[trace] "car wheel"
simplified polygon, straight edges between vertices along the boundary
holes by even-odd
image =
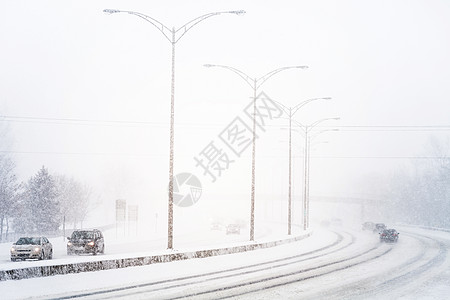
[[[104,244],[102,247],[101,253],[104,254],[105,248]]]
[[[16,260],[17,259],[11,258],[11,261],[15,262]]]
[[[97,252],[98,250],[96,246],[93,250],[93,255],[97,255]]]
[[[52,250],[51,250],[48,256],[48,259],[52,259],[52,254],[53,254]]]
[[[43,250],[42,250],[38,259],[41,260],[45,259],[45,254]]]

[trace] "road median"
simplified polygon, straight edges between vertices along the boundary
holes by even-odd
[[[149,265],[159,263],[165,263],[175,261],[198,258],[203,258],[221,255],[231,254],[244,252],[273,247],[299,241],[312,235],[312,231],[290,238],[277,240],[258,243],[250,243],[236,246],[199,250],[195,251],[177,252],[162,254],[135,257],[112,259],[108,259],[95,261],[71,263],[29,267],[16,269],[0,270],[0,281],[11,280],[17,280],[31,278],[70,274],[95,271],[116,269],[129,267]]]

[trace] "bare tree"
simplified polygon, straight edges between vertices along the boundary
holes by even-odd
[[[443,142],[431,136],[426,146],[423,155],[429,159],[420,159],[411,161],[412,165],[411,171],[407,172],[402,172],[402,176],[396,176],[391,178],[391,184],[389,189],[391,201],[395,203],[393,211],[397,217],[397,220],[414,224],[449,227],[450,223],[448,216],[450,212],[450,179],[450,162],[449,141]]]
[[[8,220],[12,217],[14,211],[14,207],[17,199],[19,190],[21,186],[18,182],[14,170],[15,166],[13,161],[8,157],[4,155],[0,155],[0,242],[3,238],[4,227],[6,226],[6,237],[8,234],[9,228],[8,224],[9,224]]]
[[[90,187],[64,175],[56,175],[55,180],[58,192],[58,199],[60,203],[61,210],[60,211],[63,230],[65,230],[66,223],[71,222],[76,229],[78,223],[80,223],[80,227],[87,216],[88,210],[90,203],[91,191]]]

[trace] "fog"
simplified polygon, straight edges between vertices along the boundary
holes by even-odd
[[[450,76],[449,1],[355,1],[225,1],[81,1],[3,1],[0,5],[0,153],[14,158],[18,179],[26,181],[44,165],[53,174],[65,174],[93,187],[91,211],[86,224],[96,226],[114,223],[116,199],[126,199],[128,204],[139,205],[139,218],[145,227],[159,220],[165,226],[168,181],[171,62],[171,45],[154,26],[135,16],[122,13],[108,15],[101,11],[106,8],[134,11],[149,15],[171,28],[177,28],[200,15],[217,11],[246,10],[244,15],[223,14],[199,23],[176,44],[175,81],[175,150],[174,175],[185,172],[195,174],[202,183],[202,195],[195,205],[175,210],[175,226],[197,221],[206,221],[217,216],[249,219],[251,180],[251,147],[242,152],[214,181],[199,167],[194,159],[239,116],[250,124],[244,112],[254,96],[252,89],[234,73],[222,68],[205,68],[203,64],[216,64],[234,67],[256,78],[283,66],[308,66],[308,69],[289,69],[272,76],[259,91],[290,108],[310,98],[332,97],[332,101],[315,101],[301,108],[293,119],[306,126],[324,118],[341,118],[320,123],[314,130],[339,129],[318,135],[311,148],[310,183],[311,199],[334,199],[334,203],[350,198],[365,201],[393,201],[392,176],[419,178],[416,164],[432,164],[435,159],[448,157]],[[263,130],[259,128],[256,149],[256,209],[258,216],[281,220],[285,217],[288,186],[288,119],[269,119]],[[299,221],[303,184],[303,156],[304,138],[296,127],[292,134],[294,221]],[[315,217],[319,219],[324,213],[315,208]],[[424,220],[411,217],[401,220],[411,222]],[[343,213],[337,209],[331,216]],[[388,216],[394,221],[397,214]]]

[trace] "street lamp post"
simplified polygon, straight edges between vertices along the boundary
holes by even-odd
[[[168,249],[173,249],[173,176],[174,154],[174,111],[175,89],[175,45],[190,29],[205,19],[222,14],[233,14],[240,15],[246,12],[242,10],[236,11],[212,12],[193,19],[177,29],[174,27],[171,29],[152,17],[137,12],[129,11],[124,11],[112,9],[106,9],[102,11],[109,14],[118,13],[127,13],[141,18],[148,22],[161,32],[164,36],[172,45],[171,60],[171,101],[170,124],[170,142],[169,165],[169,190],[168,213]]]
[[[239,76],[252,88],[253,92],[253,109],[252,148],[252,171],[251,194],[251,204],[250,227],[250,241],[254,241],[254,221],[255,199],[255,161],[256,139],[256,103],[257,91],[269,78],[278,73],[284,70],[295,68],[305,69],[309,67],[305,66],[289,66],[276,69],[270,72],[259,78],[253,78],[249,76],[245,73],[233,67],[221,65],[205,64],[204,67],[218,67],[227,69],[235,73]]]
[[[291,152],[292,146],[291,140],[292,126],[292,119],[295,114],[305,105],[311,102],[318,100],[331,100],[331,97],[324,97],[322,98],[314,98],[306,100],[300,103],[293,107],[288,107],[281,103],[277,101],[272,99],[275,103],[279,105],[284,112],[284,113],[288,115],[289,121],[289,174],[288,197],[288,235],[291,235],[292,221],[292,179],[291,172],[292,166],[292,162],[291,164],[292,158]]]
[[[316,121],[309,125],[300,125],[304,130],[305,137],[304,166],[304,189],[303,212],[303,229],[306,230],[308,226],[309,221],[309,211],[308,213],[309,205],[309,151],[310,153],[309,144],[309,139],[308,135],[310,131],[316,126],[322,122],[329,120],[340,120],[339,116],[334,118],[326,118]]]

